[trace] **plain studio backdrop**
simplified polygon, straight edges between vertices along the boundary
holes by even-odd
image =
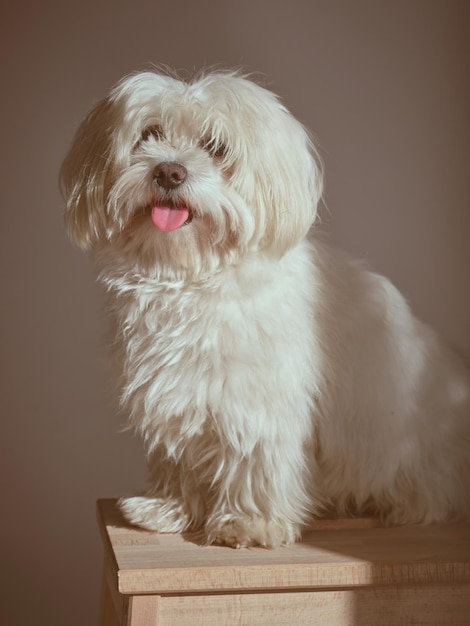
[[[417,315],[438,329],[445,339],[464,353],[470,353],[470,210],[470,87],[470,4],[465,0],[242,0],[231,2],[211,0],[161,2],[154,0],[15,1],[5,0],[1,12],[1,218],[1,358],[2,362],[1,479],[1,625],[89,626],[97,621],[102,552],[95,521],[95,499],[132,493],[146,486],[142,443],[130,434],[119,434],[125,416],[118,416],[109,396],[104,365],[102,297],[89,259],[70,245],[64,233],[57,181],[59,166],[78,122],[122,75],[158,62],[186,71],[207,65],[240,66],[257,74],[315,134],[326,166],[326,205],[322,220],[333,242],[388,276],[406,295]]]

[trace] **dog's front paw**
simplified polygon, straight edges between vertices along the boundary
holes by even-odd
[[[295,525],[289,523],[283,524],[277,523],[260,517],[238,516],[223,521],[207,529],[207,535],[209,543],[213,543],[219,545],[226,545],[235,548],[242,548],[254,546],[259,546],[270,548],[293,543],[299,536],[299,528]]]
[[[175,533],[184,531],[189,526],[189,517],[183,501],[179,498],[143,497],[129,497],[119,499],[119,507],[125,517],[131,524],[142,527],[146,529],[166,533]]]

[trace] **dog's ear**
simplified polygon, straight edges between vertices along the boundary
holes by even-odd
[[[62,193],[66,201],[65,224],[69,237],[80,247],[86,250],[92,248],[97,242],[106,238],[109,219],[106,212],[106,199],[110,178],[112,142],[112,113],[109,101],[105,99],[98,103],[81,124],[76,133],[70,149],[64,160],[60,174],[60,184]]]
[[[275,119],[275,127],[270,129],[270,137],[264,145],[265,156],[257,166],[258,188],[263,190],[263,201],[265,214],[265,230],[260,241],[260,247],[280,256],[305,237],[316,218],[318,204],[322,195],[323,181],[321,161],[317,152],[304,127],[282,107]]]
[[[239,167],[234,169],[233,180],[234,184],[253,212],[255,220],[255,232],[253,242],[261,249],[279,257],[304,238],[316,218],[318,205],[322,192],[322,170],[320,158],[304,127],[291,115],[274,94],[255,84],[242,81],[243,90],[239,90],[240,116],[238,123],[240,129],[246,129],[246,133],[240,132],[238,138]]]

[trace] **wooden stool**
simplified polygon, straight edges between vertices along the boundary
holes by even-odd
[[[470,524],[464,524],[381,528],[372,520],[335,520],[322,522],[304,534],[302,543],[274,550],[258,548],[236,550],[224,547],[203,547],[179,535],[164,535],[129,527],[118,511],[115,500],[100,500],[98,504],[98,516],[105,547],[104,578],[101,624],[105,626],[236,626],[283,626],[320,625],[382,626],[404,624],[470,626]]]

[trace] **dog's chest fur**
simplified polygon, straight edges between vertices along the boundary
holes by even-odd
[[[278,438],[287,429],[299,429],[306,435],[309,428],[310,403],[315,391],[315,380],[311,373],[315,356],[312,319],[312,271],[308,246],[303,243],[277,262],[257,255],[198,280],[185,279],[168,281],[147,278],[123,268],[101,273],[114,298],[113,310],[117,319],[120,348],[119,360],[123,363],[122,399],[130,413],[133,425],[145,433],[150,449],[163,443],[174,456],[191,439],[209,428],[228,444],[240,446],[247,455],[267,432],[270,422]]]

